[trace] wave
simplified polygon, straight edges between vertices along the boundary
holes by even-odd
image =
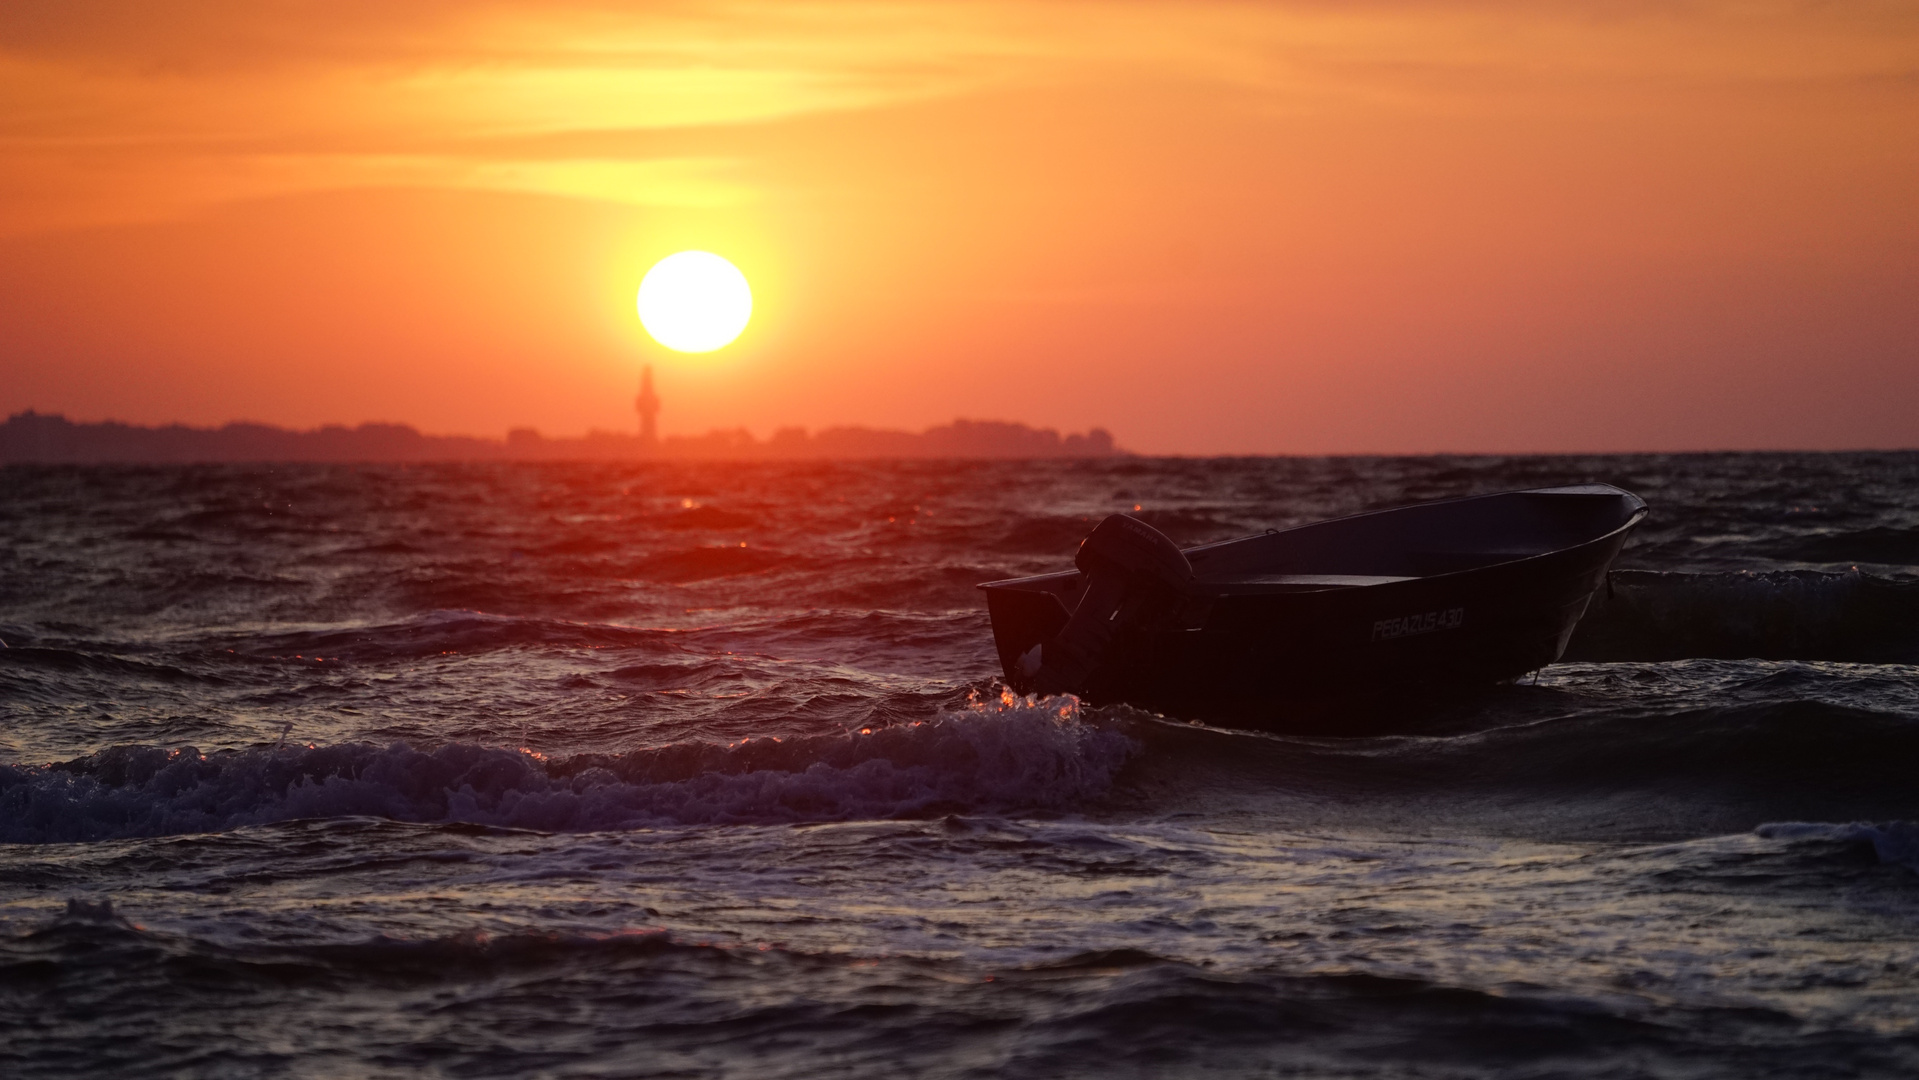
[[[1441,820],[1492,832],[1540,837],[1694,837],[1748,831],[1766,822],[1919,819],[1919,790],[1911,783],[1911,763],[1919,758],[1919,717],[1812,701],[1773,701],[1689,708],[1581,704],[1568,713],[1455,734],[1358,738],[1276,736],[1166,723],[1141,723],[1137,729],[1148,748],[1129,780],[1163,807],[1169,800],[1251,799],[1283,809],[1297,827],[1349,826],[1358,821],[1429,827]]]
[[[638,579],[674,583],[685,583],[717,578],[760,573],[772,569],[793,570],[804,561],[760,546],[736,545],[712,545],[672,550],[654,554],[641,560],[631,568],[631,574]]]
[[[1878,525],[1847,531],[1830,531],[1778,541],[1766,546],[1767,553],[1778,559],[1810,563],[1864,563],[1897,566],[1919,566],[1919,528],[1900,528]]]
[[[1919,812],[1919,793],[1911,785],[1910,761],[1919,760],[1919,722],[1910,716],[1812,701],[1777,701],[1679,710],[1635,708],[1592,712],[1447,739],[1390,741],[1382,753],[1401,768],[1469,786],[1559,796],[1629,791],[1659,796],[1667,805],[1700,802],[1741,815],[1877,816]]]
[[[1070,699],[1037,703],[1008,696],[940,714],[931,720],[830,735],[750,739],[731,744],[685,743],[623,754],[590,754],[551,760],[529,751],[454,742],[434,749],[360,743],[202,753],[192,748],[121,746],[44,766],[0,765],[0,843],[46,843],[219,831],[294,819],[368,815],[412,822],[456,822],[551,831],[591,831],[688,824],[761,824],[1040,810],[1075,804],[1104,794],[1135,745],[1126,735],[1085,718]]]
[[[97,675],[124,681],[217,686],[228,681],[208,672],[196,672],[166,663],[145,661],[93,650],[31,644],[17,644],[0,651],[0,670],[15,668],[55,673],[68,678],[80,675]],[[15,635],[14,640],[19,641],[23,635]]]
[[[1045,555],[1058,557],[1066,565],[1079,544],[1098,522],[1092,516],[1028,515],[1017,519],[996,538],[987,541],[983,546],[989,551],[1000,554]]]
[[[472,654],[523,646],[556,646],[570,648],[610,647],[681,655],[679,631],[531,616],[504,615],[465,609],[441,609],[394,622],[235,636],[230,640],[250,657],[319,656],[374,663],[452,653]]]
[[[287,660],[378,665],[444,655],[486,653],[517,648],[612,649],[686,662],[691,655],[683,645],[684,631],[529,616],[502,615],[471,610],[438,610],[391,622],[336,625],[261,633],[221,633],[196,643],[170,647],[140,641],[75,638],[50,634],[43,628],[7,627],[0,653],[0,679],[9,671],[46,673],[72,679],[93,675],[115,683],[161,683],[208,687],[231,686],[249,681],[244,669],[267,664],[278,670]]]
[[[1835,823],[1801,822],[1778,822],[1762,824],[1753,831],[1761,838],[1788,842],[1870,848],[1877,861],[1919,871],[1919,821],[1890,821],[1877,823],[1867,822]]]
[[[1563,659],[1593,661],[1658,661],[1693,658],[1853,661],[1875,663],[1919,663],[1919,582],[1893,580],[1859,572],[1834,573],[1791,571],[1694,574],[1615,570],[1610,589],[1601,589],[1572,639]]]
[[[512,650],[611,651],[611,655],[645,657],[638,663],[695,672],[719,663],[715,636],[736,647],[745,639],[763,642],[870,642],[892,651],[917,649],[936,654],[981,637],[974,620],[955,625],[950,611],[924,614],[853,605],[849,609],[816,607],[709,627],[662,628],[527,615],[511,615],[465,609],[440,609],[393,621],[341,624],[264,632],[222,632],[198,641],[157,645],[135,640],[55,636],[43,628],[0,626],[0,668],[103,676],[114,680],[222,686],[246,679],[240,668],[290,660],[379,665],[446,655],[477,655]],[[963,571],[951,576],[955,592],[963,579],[965,599],[971,600],[978,571]]]

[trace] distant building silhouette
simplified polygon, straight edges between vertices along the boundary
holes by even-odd
[[[1014,422],[959,420],[918,433],[850,427],[829,428],[812,434],[798,427],[781,428],[766,442],[741,429],[659,439],[653,421],[659,403],[646,376],[636,403],[642,420],[641,435],[595,431],[580,438],[546,438],[533,428],[513,428],[504,439],[425,435],[406,425],[374,423],[294,431],[256,423],[231,423],[220,428],[146,427],[114,422],[76,424],[61,416],[25,411],[0,422],[0,463],[43,463],[362,462],[629,460],[1022,459],[1124,457],[1103,428],[1067,435]]]
[[[660,403],[653,387],[652,372],[649,364],[643,367],[639,393],[635,405],[640,421],[640,438],[644,444],[652,445],[658,443],[656,421]]]

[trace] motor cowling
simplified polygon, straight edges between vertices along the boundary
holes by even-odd
[[[1083,692],[1088,682],[1130,638],[1162,622],[1192,593],[1193,568],[1176,544],[1154,527],[1134,517],[1115,514],[1102,521],[1082,543],[1074,563],[1087,577],[1086,589],[1064,628],[1039,649],[1033,687],[1040,693]]]

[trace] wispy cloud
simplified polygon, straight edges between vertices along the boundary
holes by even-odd
[[[9,202],[0,230],[169,214],[210,202],[303,190],[390,184],[517,190],[640,203],[713,205],[753,198],[752,183],[715,160],[631,149],[594,157],[500,156],[508,143],[561,134],[729,127],[1012,90],[1170,79],[1219,85],[1262,109],[1595,109],[1679,94],[1848,92],[1911,103],[1919,90],[1919,10],[1909,4],[1703,3],[911,3],[446,3],[15,0],[0,9],[0,155]]]

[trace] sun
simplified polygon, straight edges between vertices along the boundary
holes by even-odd
[[[701,353],[717,350],[735,340],[746,327],[752,311],[752,294],[744,274],[725,258],[709,252],[688,249],[663,258],[646,273],[638,289],[637,314],[648,333],[661,344],[678,352]]]

